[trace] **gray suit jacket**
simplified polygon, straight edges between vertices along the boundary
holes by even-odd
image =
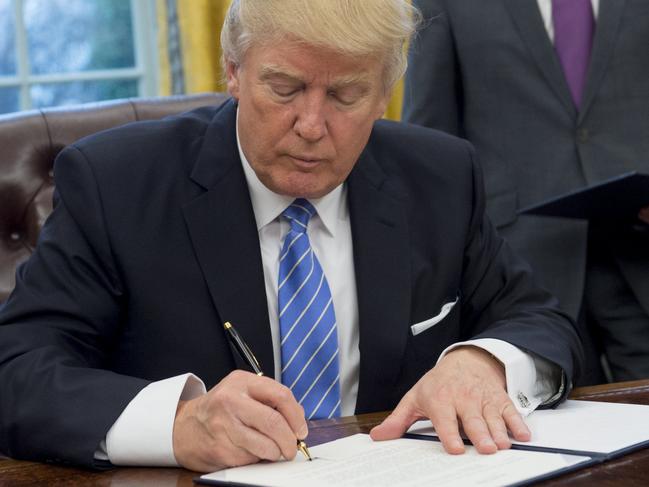
[[[476,146],[485,174],[488,212],[501,233],[532,265],[540,282],[558,296],[564,308],[576,318],[582,299],[586,264],[587,222],[516,215],[518,209],[558,194],[632,170],[649,171],[649,0],[601,0],[589,72],[582,107],[578,112],[574,106],[559,62],[543,24],[536,0],[416,0],[426,19],[425,26],[413,43],[405,93],[404,120],[465,136]],[[649,310],[649,253],[625,237],[614,243],[620,267],[643,306]]]

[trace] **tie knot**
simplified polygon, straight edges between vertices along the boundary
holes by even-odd
[[[305,199],[302,198],[298,198],[288,207],[283,211],[282,215],[289,220],[292,230],[298,233],[305,233],[310,219],[316,212],[316,211],[313,205]]]

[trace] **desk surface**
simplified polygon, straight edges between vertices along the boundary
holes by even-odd
[[[0,487],[48,485],[120,487],[137,485],[147,487],[193,486],[192,480],[197,474],[183,469],[161,468],[120,468],[105,472],[93,472],[77,469],[0,458]],[[574,472],[539,484],[545,486],[635,486],[646,486],[649,478],[649,449],[645,449],[609,462]],[[314,445],[360,432],[366,433],[383,419],[387,413],[375,413],[331,420],[318,420],[310,423],[309,444]],[[571,397],[576,399],[643,404],[649,404],[649,380],[579,388],[574,390]]]

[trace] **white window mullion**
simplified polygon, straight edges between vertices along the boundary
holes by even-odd
[[[23,0],[14,0],[14,15],[15,21],[16,49],[17,77],[20,84],[20,108],[23,110],[31,108],[31,100],[29,79],[30,69],[27,35],[23,14],[24,8],[24,4]]]
[[[91,81],[117,79],[137,79],[143,76],[142,70],[135,68],[117,68],[111,69],[89,71],[77,72],[58,73],[39,75],[33,75],[29,77],[30,84],[53,83],[71,82],[78,81]]]
[[[136,67],[142,74],[139,80],[139,92],[141,96],[153,96],[157,94],[157,74],[158,70],[157,53],[156,23],[157,21],[155,0],[131,0],[131,7]]]
[[[20,86],[20,80],[18,77],[14,76],[3,76],[1,77],[0,78],[0,87],[12,87],[19,88]]]

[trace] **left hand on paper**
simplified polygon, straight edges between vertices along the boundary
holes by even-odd
[[[531,437],[529,430],[507,394],[504,367],[487,352],[477,347],[465,346],[451,351],[431,370],[422,377],[405,395],[391,414],[370,432],[372,439],[383,440],[399,438],[418,419],[430,419],[446,451],[452,454],[464,453],[464,445],[460,436],[459,428],[460,424],[469,439],[480,453],[487,454],[512,446],[506,430],[510,430],[516,440],[527,441]]]

